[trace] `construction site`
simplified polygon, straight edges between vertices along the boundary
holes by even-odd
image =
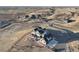
[[[79,52],[79,8],[78,8],[72,7],[74,8],[66,7],[19,7],[21,6],[17,7],[18,6],[14,7],[0,7],[0,52]]]

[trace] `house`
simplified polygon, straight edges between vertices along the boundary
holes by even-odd
[[[46,42],[46,46],[52,48],[58,43],[54,38],[52,38],[50,33],[46,32],[46,29],[44,29],[40,27],[34,29],[35,33],[34,34],[37,38],[36,37],[36,41],[40,41],[41,38],[44,38],[45,43],[42,44],[45,44]],[[41,41],[42,41],[42,40],[41,39]]]
[[[16,18],[25,18],[25,13],[16,13]]]
[[[19,21],[28,21],[29,17],[29,15],[25,13],[17,13],[16,16],[16,20]]]
[[[38,27],[34,29],[34,32],[38,32],[33,35],[40,37],[39,38],[38,42],[42,37],[44,39],[46,43],[46,47],[50,48],[54,48],[58,50],[56,51],[59,51],[61,50],[66,51],[64,50],[63,49],[67,48],[64,46],[67,46],[62,44],[66,44],[71,38],[72,33],[74,36],[74,33],[68,30],[64,29],[56,29],[58,28],[54,29],[47,29],[39,27]],[[59,47],[60,48],[57,47],[58,45]],[[38,38],[37,37],[37,39],[38,39]],[[63,47],[62,48],[62,46],[63,46]]]
[[[31,19],[38,19],[42,17],[42,13],[30,13],[29,16]]]

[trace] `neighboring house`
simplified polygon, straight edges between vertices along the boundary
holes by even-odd
[[[29,18],[34,19],[38,19],[42,17],[42,13],[30,13],[29,16]]]
[[[17,13],[16,16],[16,20],[19,21],[27,21],[29,17],[30,16],[25,14],[27,13]]]
[[[16,16],[18,18],[24,18],[25,17],[25,13],[17,13]]]
[[[75,20],[68,19],[64,19],[64,23],[68,23],[75,22]]]

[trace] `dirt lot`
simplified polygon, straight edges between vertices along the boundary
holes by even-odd
[[[22,25],[16,24],[12,24],[8,29],[4,30],[1,31],[0,34],[1,32],[0,37],[0,51],[6,51],[11,48],[12,45],[22,37],[22,36],[31,31],[32,30],[28,28],[27,31],[25,28],[27,27],[23,28]],[[19,25],[19,26],[18,27],[18,25]]]

